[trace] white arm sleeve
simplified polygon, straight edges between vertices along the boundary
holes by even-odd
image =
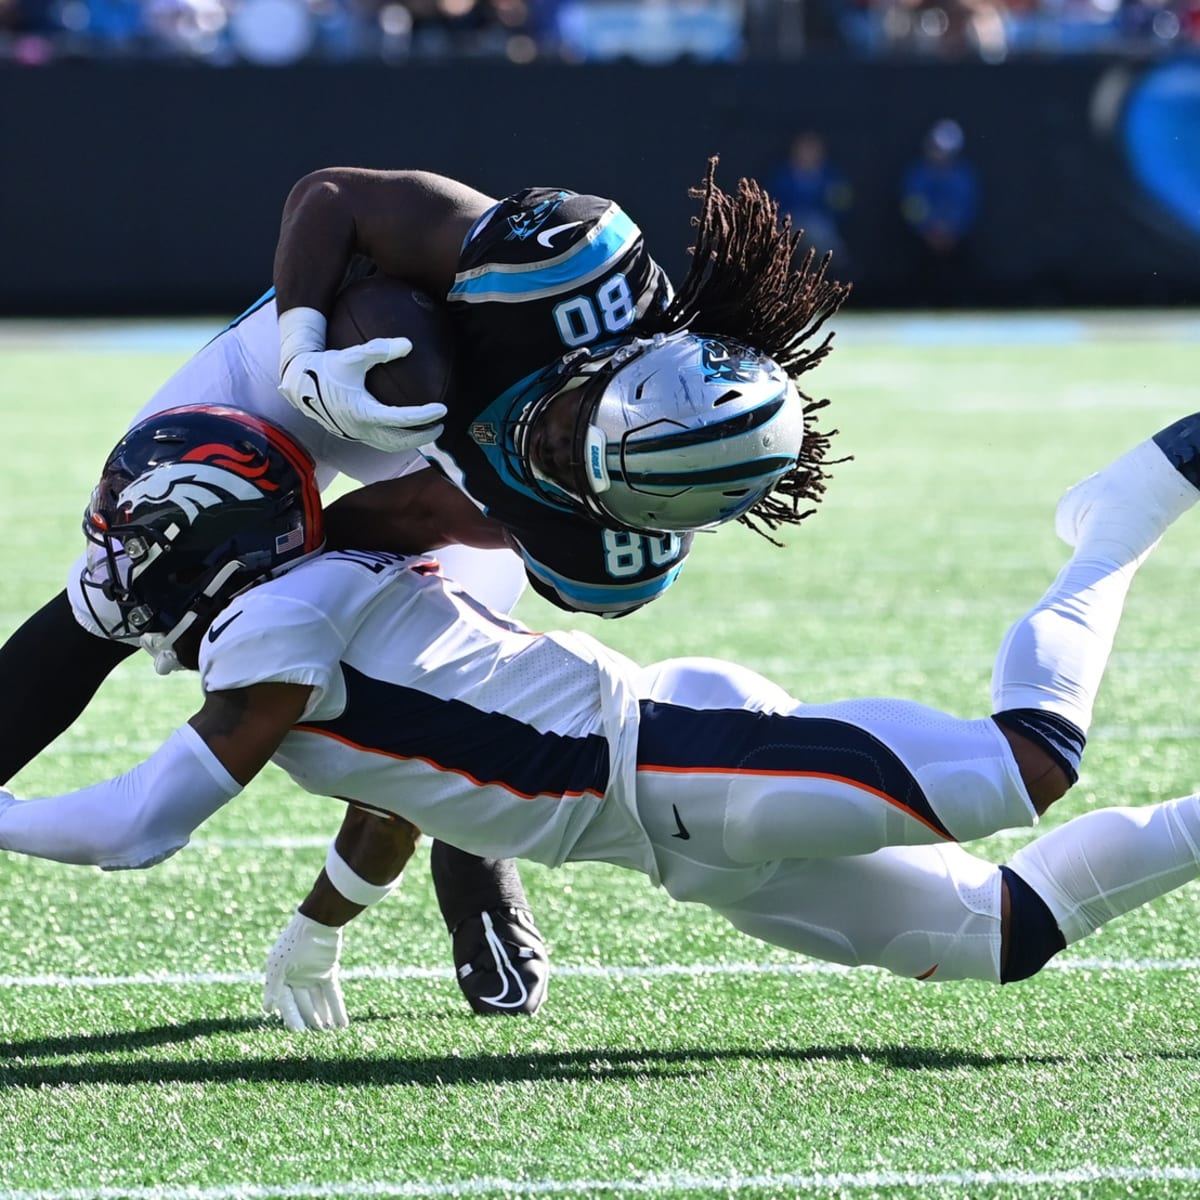
[[[150,758],[117,778],[68,794],[14,803],[0,810],[0,848],[71,864],[95,865],[107,870],[142,868],[155,865],[186,845],[192,831],[242,790],[192,726],[181,726]]]

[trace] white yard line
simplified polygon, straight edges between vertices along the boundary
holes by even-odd
[[[333,1200],[366,1198],[420,1200],[449,1197],[530,1196],[662,1195],[684,1190],[720,1194],[769,1189],[773,1194],[818,1193],[943,1188],[999,1189],[1015,1187],[1043,1187],[1048,1189],[1103,1183],[1200,1183],[1200,1166],[1142,1167],[1081,1165],[1054,1170],[1018,1170],[919,1172],[884,1171],[713,1176],[687,1173],[658,1175],[632,1179],[508,1180],[491,1176],[441,1183],[386,1181],[265,1185],[246,1183],[213,1187],[177,1186],[74,1188],[0,1191],[0,1200]]]
[[[780,963],[665,964],[646,966],[608,966],[554,963],[555,980],[577,978],[621,980],[642,978],[835,975],[877,969],[818,962]],[[51,974],[0,976],[0,988],[38,988],[57,987],[83,989],[141,986],[176,988],[217,985],[230,986],[261,984],[265,976],[259,972],[164,972],[115,975],[63,975]],[[1084,973],[1123,973],[1180,972],[1200,970],[1200,958],[1159,958],[1137,959],[1067,958],[1053,960],[1043,969]],[[342,980],[362,979],[388,981],[452,979],[453,969],[405,966],[351,967],[341,971]]]

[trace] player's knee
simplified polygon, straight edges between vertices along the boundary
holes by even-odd
[[[1056,954],[1065,948],[1065,940],[1049,909],[1037,892],[1009,867],[1000,867],[1003,883],[1002,916],[1001,984],[1013,982],[1033,976]]]
[[[1070,721],[1056,714],[1036,709],[1011,709],[994,714],[993,719],[1009,743],[1033,805],[1040,815],[1069,790],[1077,780],[1086,738],[1082,730]]]
[[[1031,801],[1038,814],[1043,815],[1053,803],[1062,798],[1075,782],[1046,751],[1026,738],[1005,729],[1005,735],[1009,742]]]
[[[953,845],[937,848],[941,871],[927,870],[922,884],[894,897],[895,915],[907,928],[886,943],[876,963],[893,973],[915,979],[934,982],[964,979],[977,979],[995,983],[1000,981],[1001,931],[1001,881],[998,869]]]

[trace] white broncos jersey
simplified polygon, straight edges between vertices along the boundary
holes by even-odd
[[[573,858],[600,859],[643,871],[658,880],[652,849],[637,815],[634,793],[639,710],[633,683],[639,668],[581,633],[536,633],[496,615],[444,580],[430,561],[372,553],[330,552],[244,594],[220,614],[204,638],[199,665],[206,692],[270,682],[299,683],[314,688],[305,714],[273,757],[304,789],[405,817],[429,835],[453,842],[465,827],[472,830],[471,848],[488,856],[528,858],[552,866]]]

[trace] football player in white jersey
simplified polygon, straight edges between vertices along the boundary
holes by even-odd
[[[111,600],[111,638],[138,631],[151,651],[170,646],[181,661],[200,670],[203,707],[147,760],[118,778],[61,796],[25,801],[0,796],[0,849],[113,869],[147,867],[178,851],[198,825],[239,793],[267,761],[275,761],[305,789],[403,820],[482,855],[612,863],[643,872],[677,899],[705,903],[748,934],[808,955],[851,965],[873,964],[916,979],[1012,981],[1032,975],[1068,943],[1200,874],[1200,794],[1141,808],[1092,811],[1031,843],[1000,868],[967,853],[956,843],[1035,821],[1075,780],[1099,685],[1133,575],[1170,524],[1200,500],[1200,413],[1175,423],[1068,492],[1058,508],[1057,529],[1075,551],[1044,596],[1008,630],[995,663],[992,716],[964,721],[909,701],[861,700],[806,706],[751,671],[711,659],[682,659],[641,668],[582,634],[537,634],[475,602],[423,559],[356,551],[322,552],[322,510],[304,455],[285,433],[235,412],[198,408],[162,413],[136,427],[111,455],[84,522],[93,549],[90,582]],[[270,963],[265,1004],[297,1029],[345,1023],[336,965],[342,924],[371,899],[344,892],[329,874],[304,917],[324,930],[324,976],[297,988]],[[378,842],[369,834],[347,850],[355,878],[387,877]]]
[[[495,609],[507,610],[521,587],[522,568],[534,590],[564,608],[617,617],[653,601],[678,577],[695,529],[737,519],[766,530],[798,521],[824,492],[826,436],[813,425],[814,403],[797,391],[796,380],[829,350],[829,338],[807,345],[847,294],[812,257],[792,261],[799,234],[780,221],[773,201],[747,180],[730,196],[716,186],[711,163],[701,196],[694,265],[676,297],[634,222],[611,199],[535,187],[500,200],[429,172],[333,168],[309,174],[294,187],[283,213],[273,289],[220,333],[154,396],[138,417],[183,403],[229,404],[281,426],[313,454],[322,488],[337,472],[373,485],[339,501],[329,513],[331,543],[414,553],[458,543],[487,549],[438,551],[446,572]],[[69,585],[0,648],[0,681],[38,675],[56,682],[34,707],[17,687],[0,688],[0,783],[7,780],[76,718],[104,678],[133,648],[94,637],[98,623],[76,569]],[[365,265],[418,284],[443,301],[464,354],[449,407],[384,408],[364,388],[369,367],[409,351],[402,336],[342,350],[325,350],[325,321],[341,285]],[[468,997],[495,1012],[481,968],[503,960],[485,909],[504,909],[513,954],[528,955],[535,938],[515,871],[434,845],[434,876],[454,950]],[[328,865],[350,885],[333,848]],[[381,894],[360,880],[361,895]],[[538,956],[521,968],[534,975]]]
[[[388,496],[391,537],[405,536],[413,553],[437,551],[444,569],[487,604],[508,612],[524,589],[524,572],[501,527],[483,516],[478,507],[413,451],[387,452],[333,435],[289,404],[278,392],[279,335],[273,305],[257,305],[211,340],[153,395],[134,418],[134,424],[154,413],[187,403],[228,405],[285,429],[313,457],[315,486],[323,490],[340,475],[364,485],[392,480]],[[67,589],[42,608],[0,650],[0,680],[54,679],[54,686],[41,688],[38,704],[30,704],[24,687],[4,686],[0,711],[6,723],[6,737],[0,741],[0,782],[7,781],[77,717],[107,674],[137,649],[137,637],[113,642],[102,635],[104,596],[84,584],[83,556],[69,571]],[[544,999],[548,966],[545,947],[533,921],[515,866],[480,859],[438,846],[432,856],[437,894],[452,942],[453,955],[467,999],[475,1010],[487,1014],[535,1011]],[[350,507],[335,502],[328,514],[336,545],[352,539],[358,516],[353,500]],[[417,834],[395,822],[386,831],[397,847],[415,848]],[[400,883],[398,870],[386,889],[374,889],[376,897]],[[170,669],[170,653],[160,656],[159,670]],[[337,860],[336,842],[330,849],[330,862]]]

